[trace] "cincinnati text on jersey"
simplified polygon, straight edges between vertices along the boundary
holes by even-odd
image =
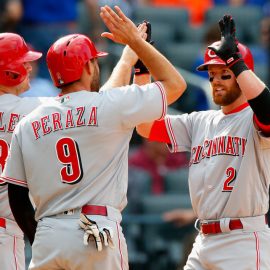
[[[205,158],[209,158],[213,156],[221,155],[244,156],[247,139],[245,138],[229,136],[222,136],[212,139],[205,139],[202,145],[200,145],[192,147],[190,163],[190,165],[194,164],[198,164],[202,160]]]
[[[56,131],[60,130],[73,128],[87,126],[98,126],[97,115],[97,107],[91,107],[86,109],[84,106],[60,112],[55,112],[41,117],[39,120],[35,120],[31,122],[33,132],[36,139],[38,139],[42,136],[44,136]]]

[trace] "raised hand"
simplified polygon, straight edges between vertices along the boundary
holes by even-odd
[[[136,53],[128,46],[126,46],[123,51],[122,57],[126,60],[124,61],[129,61],[129,64],[130,62],[132,67],[138,60],[138,57]],[[143,22],[137,26],[137,28],[139,32],[141,37],[145,40],[147,40],[148,35],[147,34],[147,30],[148,30],[146,22]]]
[[[136,75],[145,74],[149,74],[149,72],[145,65],[143,63],[140,59],[138,59],[134,66],[135,72]],[[151,23],[147,21],[142,22],[146,25],[146,41],[151,44],[153,44],[153,41],[151,39]]]
[[[234,62],[241,58],[239,51],[237,46],[238,42],[235,37],[235,23],[233,19],[230,15],[226,15],[219,21],[219,25],[221,33],[221,41],[214,46],[209,46],[208,48],[212,49],[216,54],[218,56],[229,66]]]
[[[101,7],[100,17],[101,17],[105,25],[106,25],[110,32],[104,32],[100,35],[109,39],[110,39],[115,42],[118,43],[126,45],[131,45],[134,40],[138,39],[142,39],[142,38],[135,24],[128,18],[125,15],[122,11],[118,6],[115,6],[115,11],[108,6],[103,6],[105,7]]]
[[[237,45],[238,45],[239,42],[237,40],[235,36],[235,24],[233,18],[229,15],[225,15],[222,20],[219,21],[219,25],[221,33],[221,41],[216,43],[215,42],[215,46],[209,46],[208,48],[214,51],[218,57],[222,59],[225,63],[232,71],[237,78],[240,73],[241,73],[246,70],[249,69],[245,63]]]

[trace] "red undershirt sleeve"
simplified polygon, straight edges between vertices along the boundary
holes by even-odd
[[[149,136],[149,140],[152,141],[156,141],[169,144],[171,143],[170,137],[169,137],[165,123],[165,122],[164,118],[163,120],[157,121],[154,122],[151,129]]]
[[[253,118],[255,123],[259,129],[265,136],[270,137],[270,125],[266,125],[261,123],[258,119],[256,115],[254,114]]]

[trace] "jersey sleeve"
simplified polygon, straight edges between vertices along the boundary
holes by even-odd
[[[1,176],[1,180],[5,181],[9,183],[19,185],[25,187],[27,187],[26,177],[25,172],[24,165],[21,148],[18,139],[18,135],[14,132],[12,138],[9,155],[8,156],[4,170]],[[19,130],[17,129],[18,125],[14,131]]]
[[[116,95],[117,99],[114,96],[114,100],[117,100],[116,104],[117,108],[120,112],[122,116],[121,119],[123,125],[127,127],[134,127],[139,124],[145,122],[150,122],[156,120],[162,119],[165,117],[167,109],[167,103],[166,94],[163,87],[162,83],[158,82],[153,83],[140,86],[135,84],[117,89],[116,88],[113,94],[111,90],[106,92],[111,95]]]
[[[192,128],[192,116],[188,114],[183,114],[181,115],[167,115],[165,118],[165,122],[168,134],[170,139],[170,144],[168,144],[169,151],[173,153],[178,152],[190,151],[191,146]]]

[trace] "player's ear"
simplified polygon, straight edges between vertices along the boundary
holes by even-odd
[[[87,64],[86,62],[85,67],[87,74],[91,75],[92,71],[92,64],[90,59],[88,62],[87,60]]]

